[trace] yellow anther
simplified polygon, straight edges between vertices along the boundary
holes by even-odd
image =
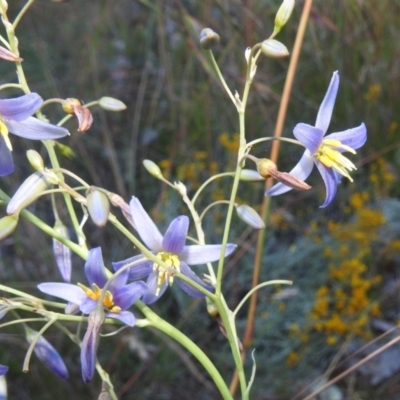
[[[343,156],[341,152],[338,149],[355,153],[353,149],[346,145],[343,145],[340,141],[333,139],[324,139],[322,143],[314,155],[319,161],[327,167],[333,169],[340,174],[347,177],[351,181],[353,181],[348,171],[351,171],[356,169],[355,165],[347,158]]]
[[[158,296],[163,285],[166,280],[167,280],[170,287],[173,283],[174,275],[173,271],[168,270],[162,266],[154,262],[153,266],[153,270],[158,272],[157,283],[157,287],[155,295]],[[180,262],[179,257],[175,254],[167,252],[161,252],[156,255],[173,270],[180,272]]]

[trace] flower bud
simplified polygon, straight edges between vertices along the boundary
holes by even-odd
[[[40,154],[36,151],[31,149],[26,152],[28,160],[33,168],[37,171],[43,171],[44,167],[44,162]]]
[[[289,173],[277,171],[271,171],[271,176],[275,179],[287,186],[291,188],[296,190],[303,191],[311,189],[310,185],[294,176]]]
[[[132,217],[130,208],[129,204],[126,203],[121,196],[118,195],[113,193],[109,197],[109,199],[113,206],[118,207],[122,210],[121,211],[126,219],[132,226],[136,231],[138,229],[137,228],[134,223]]]
[[[65,112],[69,114],[74,114],[74,108],[77,106],[82,106],[82,105],[81,101],[75,98],[66,98],[62,103],[62,107]]]
[[[77,99],[73,98],[68,98],[62,102],[62,106],[64,111],[69,114],[75,114],[78,120],[79,125],[78,130],[80,132],[84,132],[88,130],[91,126],[93,122],[93,118],[91,113],[88,108],[83,106],[81,102]]]
[[[10,235],[15,229],[18,223],[18,215],[13,215],[11,216],[6,216],[0,219],[0,240],[2,240]]]
[[[0,0],[0,14],[2,15],[6,14],[8,8],[8,4],[6,0]]]
[[[108,218],[110,210],[110,203],[107,195],[102,191],[95,187],[91,187],[87,192],[86,196],[87,198],[87,209],[90,216],[92,220],[98,227],[102,227],[106,225]]]
[[[147,171],[153,176],[158,179],[162,179],[163,177],[161,170],[158,166],[158,165],[153,162],[154,161],[148,160],[147,159],[143,161],[143,164]]]
[[[274,39],[267,39],[261,43],[261,50],[264,55],[268,57],[276,58],[280,58],[285,57],[289,55],[289,53],[285,45],[278,41]]]
[[[220,42],[220,38],[218,34],[211,29],[209,28],[204,28],[200,33],[200,44],[203,49],[208,50],[212,49],[212,48]]]
[[[62,277],[65,282],[70,282],[72,265],[71,260],[71,252],[70,248],[66,246],[55,238],[53,238],[53,252],[55,259],[56,264],[60,272]],[[54,230],[61,236],[65,238],[69,239],[68,228],[59,220],[57,220],[54,226]]]
[[[95,308],[90,314],[88,320],[88,327],[81,344],[81,359],[82,375],[84,382],[88,382],[92,379],[94,372],[96,360],[96,355],[100,337],[99,337],[101,326],[103,323],[105,318],[104,313],[101,309]]]
[[[257,212],[252,208],[248,205],[242,204],[243,205],[236,206],[237,215],[238,215],[240,219],[241,219],[249,225],[256,229],[261,229],[265,228],[265,226],[264,222]]]
[[[264,180],[264,176],[263,178],[257,171],[248,169],[242,169],[240,173],[240,180],[243,181],[251,181],[249,182],[255,181],[259,181]]]
[[[103,109],[107,111],[117,112],[125,110],[127,108],[125,104],[121,101],[117,99],[110,97],[104,96],[106,97],[102,97],[99,101],[99,106]]]
[[[273,36],[275,36],[287,22],[289,19],[291,15],[295,5],[295,0],[284,0],[279,9],[277,13],[275,18],[274,31]]]
[[[35,354],[44,365],[51,371],[58,376],[63,379],[67,379],[69,376],[68,371],[61,357],[55,348],[42,336],[40,336],[37,341],[33,350]],[[26,338],[29,344],[33,342],[38,333],[30,328],[26,327]]]
[[[41,193],[48,189],[49,183],[45,176],[40,172],[36,172],[25,180],[11,199],[8,204],[7,210],[8,215],[17,214],[24,208],[25,208],[39,197]]]
[[[267,178],[271,177],[271,171],[277,171],[277,167],[275,163],[271,160],[269,159],[259,159],[256,163],[257,169],[259,173],[263,178]]]
[[[0,46],[0,58],[8,61],[17,62],[22,62],[23,60],[22,58],[16,55],[9,50],[7,49],[2,46]],[[0,12],[1,14],[1,10]]]

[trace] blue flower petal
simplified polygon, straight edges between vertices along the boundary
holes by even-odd
[[[11,99],[4,99],[0,100],[0,115],[6,119],[10,119],[16,121],[22,121],[26,119],[36,112],[39,109],[43,102],[43,100],[38,94],[34,93],[30,93],[19,97]]]
[[[129,273],[129,280],[138,280],[148,276],[152,272],[153,268],[153,263],[146,259],[146,260],[135,265],[128,269]],[[138,255],[133,257],[132,257],[122,261],[116,262],[112,262],[113,270],[117,271],[128,264],[130,264],[140,259],[142,259],[145,257],[142,255]]]
[[[156,226],[141,204],[138,198],[132,197],[130,204],[132,219],[139,235],[148,248],[156,252],[159,252],[163,250],[162,246],[162,242],[163,238],[161,234]]]
[[[219,260],[221,252],[222,246],[220,245],[191,245],[189,246],[185,246],[182,251],[179,255],[179,259],[189,265],[199,265]],[[237,246],[229,242],[226,247],[225,257],[229,256],[235,249]]]
[[[127,282],[129,274],[129,270],[127,269],[119,274],[113,278],[111,282],[108,290],[112,293],[118,288],[123,287]]]
[[[89,251],[87,259],[85,265],[85,274],[91,287],[93,282],[101,288],[103,288],[107,280],[106,270],[103,261],[101,247],[97,247]]]
[[[163,295],[166,290],[168,285],[166,281],[163,284],[158,295],[157,296],[155,295],[157,288],[158,277],[158,273],[156,272],[152,272],[149,276],[146,283],[148,287],[148,288],[144,295],[143,296],[142,301],[146,304],[151,304],[158,300]]]
[[[176,254],[181,252],[185,244],[189,225],[189,220],[187,216],[182,215],[174,219],[170,224],[164,236],[162,243],[162,248],[166,251],[171,253]]]
[[[106,316],[108,318],[117,319],[129,326],[134,326],[136,319],[133,313],[129,311],[122,311],[118,313],[107,313]]]
[[[81,312],[85,314],[89,314],[97,307],[98,303],[97,301],[92,299],[88,297],[84,297],[86,298],[81,302],[80,307]]]
[[[294,176],[303,181],[305,181],[311,173],[314,165],[314,160],[310,152],[306,150],[303,155],[299,162],[289,173]],[[265,192],[265,196],[274,196],[283,194],[293,189],[281,183],[277,183],[277,184],[273,186]]]
[[[314,154],[318,149],[322,142],[323,137],[325,133],[320,129],[315,127],[304,123],[300,123],[295,126],[293,132],[294,136],[308,149],[311,154]]]
[[[9,367],[4,365],[0,365],[0,376],[6,374],[8,372],[9,368]]]
[[[206,289],[210,291],[214,289],[211,286],[207,285],[191,270],[189,266],[184,263],[181,263],[180,267],[183,274]],[[192,297],[201,298],[205,297],[205,295],[197,290],[187,283],[183,281],[177,277],[176,282],[182,290]]]
[[[139,300],[146,291],[147,287],[146,283],[139,281],[140,282],[135,282],[125,286],[119,287],[121,288],[116,289],[113,295],[114,304],[118,306],[123,310],[125,310],[132,306],[135,302]]]
[[[363,122],[359,127],[353,128],[343,131],[330,134],[326,136],[326,139],[332,139],[339,140],[343,144],[352,148],[355,150],[363,146],[367,139],[367,132],[366,127]]]
[[[42,283],[38,285],[38,289],[44,293],[60,298],[72,303],[80,305],[85,298],[87,297],[85,293],[79,286],[71,284],[65,283],[51,282],[46,283]]]
[[[8,148],[2,135],[0,135],[0,176],[6,176],[14,172],[14,165],[11,151]]]
[[[329,87],[319,109],[316,121],[315,126],[316,127],[322,130],[324,135],[326,133],[330,123],[335,102],[338,90],[339,84],[339,76],[338,71],[335,71],[331,79]]]
[[[332,168],[327,167],[317,160],[316,163],[317,167],[324,181],[326,189],[326,198],[324,203],[319,208],[324,208],[330,204],[334,198],[337,192],[337,176]]]
[[[5,120],[5,123],[9,131],[10,132],[18,136],[29,139],[36,140],[58,139],[69,135],[69,131],[67,129],[50,124],[33,117],[29,117],[29,118],[25,120],[20,122],[12,120]]]

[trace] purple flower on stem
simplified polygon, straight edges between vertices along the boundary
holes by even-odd
[[[104,268],[101,247],[90,250],[85,265],[85,273],[89,283],[90,287],[87,287],[79,283],[76,285],[56,282],[39,284],[38,287],[42,292],[68,301],[73,304],[77,305],[82,313],[89,314],[95,309],[102,294],[102,289],[108,280],[105,266]],[[129,326],[133,326],[135,322],[135,318],[132,312],[127,311],[143,294],[147,288],[145,282],[135,282],[127,285],[128,271],[124,271],[113,279],[103,299],[103,306],[106,312],[105,317],[117,319]]]
[[[144,260],[136,264],[129,269],[129,277],[132,281],[148,277],[147,282],[148,289],[142,299],[147,305],[155,302],[165,291],[168,284],[172,284],[174,280],[174,269],[208,290],[213,289],[204,283],[191,269],[188,265],[198,265],[219,260],[222,245],[185,245],[189,224],[188,216],[179,216],[171,222],[164,236],[160,232],[137,198],[133,196],[130,205],[133,223],[145,245],[173,270],[167,269],[149,260]],[[204,294],[200,292],[187,283],[176,277],[177,284],[188,294],[193,297],[203,298]],[[139,255],[123,261],[112,263],[115,270],[142,259],[144,255]],[[227,244],[225,256],[229,256],[234,250],[237,245]]]
[[[35,93],[31,93],[12,99],[0,99],[0,176],[5,176],[11,174],[14,170],[14,166],[11,152],[12,146],[8,134],[11,133],[24,138],[38,140],[57,139],[69,135],[68,130],[39,120],[31,116],[39,109],[43,101],[41,97]]]
[[[348,171],[356,170],[355,165],[348,159],[341,154],[346,151],[356,154],[355,150],[363,146],[367,138],[366,128],[363,123],[358,127],[335,133],[325,136],[330,123],[339,84],[339,75],[337,71],[334,73],[324,99],[319,110],[316,121],[315,126],[302,123],[297,124],[293,131],[294,136],[307,148],[299,162],[290,173],[303,182],[310,175],[315,163],[324,181],[326,188],[326,198],[324,203],[321,208],[325,207],[331,203],[335,196],[337,191],[337,186],[340,181],[342,176],[346,176],[350,181],[353,181]],[[285,193],[292,189],[280,182],[264,193],[267,196],[273,196]]]
[[[133,326],[136,320],[134,314],[126,309],[130,308],[145,293],[147,286],[143,281],[126,284],[129,272],[124,270],[112,280],[110,285],[103,298],[102,304],[105,314],[98,307],[98,303],[102,294],[102,289],[108,280],[102,257],[101,247],[89,251],[88,257],[85,266],[85,274],[91,287],[87,287],[81,284],[75,285],[67,283],[43,283],[38,285],[39,290],[50,295],[61,298],[69,302],[68,309],[73,305],[77,305],[83,314],[90,314],[89,319],[88,328],[83,339],[81,346],[81,356],[82,374],[84,382],[89,382],[93,376],[95,367],[97,346],[99,341],[99,332],[105,317],[117,319],[129,326]]]

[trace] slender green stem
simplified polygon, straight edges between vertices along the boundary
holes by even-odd
[[[215,202],[214,202],[208,205],[204,210],[200,216],[200,220],[203,220],[204,217],[207,212],[213,207],[219,204],[228,204],[229,206],[229,201],[225,200],[220,200]]]
[[[210,57],[211,61],[220,80],[225,90],[231,99],[234,105],[236,106],[237,104],[236,100],[228,86],[223,76],[215,59],[213,54],[212,50],[207,50],[208,53]]]
[[[12,88],[17,88],[23,90],[23,88],[20,84],[10,83],[6,83],[8,84],[0,85],[0,91],[5,89]]]
[[[233,318],[235,318],[237,313],[244,304],[253,293],[263,287],[276,284],[283,284],[292,285],[293,283],[292,281],[286,280],[272,280],[270,281],[261,283],[251,289],[241,301],[234,311],[232,313]]]
[[[269,141],[275,141],[275,140],[292,143],[300,146],[305,147],[302,143],[297,140],[283,137],[263,137],[265,138],[260,138],[252,141],[247,144],[247,149],[249,149],[253,146],[259,143]]]
[[[213,181],[222,177],[228,176],[232,176],[233,177],[235,173],[233,172],[224,172],[226,173],[221,173],[213,176],[204,182],[196,192],[191,201],[194,207],[194,205],[198,197],[202,191],[207,185]]]
[[[223,399],[226,400],[233,400],[228,388],[222,377],[216,367],[202,350],[184,334],[179,330],[161,318],[155,313],[150,308],[140,301],[135,304],[152,324],[155,327],[169,336],[179,343],[191,353],[202,365],[209,374],[220,392]]]
[[[22,18],[29,8],[34,2],[36,0],[28,0],[24,7],[21,10],[15,19],[12,25],[14,30],[15,30],[18,24]]]

